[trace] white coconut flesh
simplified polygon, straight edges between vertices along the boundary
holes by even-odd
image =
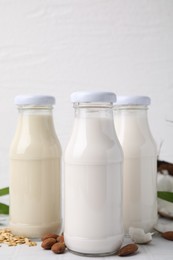
[[[139,228],[131,227],[129,229],[129,234],[131,238],[135,243],[142,244],[146,244],[151,242],[152,241],[152,237],[153,233],[145,233],[143,229]]]
[[[157,190],[160,191],[173,192],[173,177],[169,175],[167,171],[165,171],[164,174],[162,174],[158,173],[157,186]],[[173,218],[173,203],[167,201],[162,199],[158,198],[158,212],[159,212],[161,216],[170,217],[168,218]]]

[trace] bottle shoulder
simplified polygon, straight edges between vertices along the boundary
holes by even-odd
[[[71,136],[65,151],[65,162],[80,162],[85,163],[83,162],[97,163],[118,162],[122,161],[122,151],[118,140],[116,135],[113,121],[109,118],[83,118],[81,119],[77,119],[75,120]]]
[[[33,138],[30,136],[25,136],[25,139],[21,136],[17,137],[15,137],[12,141],[9,154],[10,158],[40,158],[57,157],[61,157],[61,152],[62,154],[60,142],[56,136],[52,138],[46,139],[39,137],[41,138]]]
[[[151,133],[149,126],[146,121],[141,123],[141,121],[135,121],[132,123],[130,119],[127,123],[127,119],[125,122],[123,120],[119,121],[115,121],[115,126],[117,133],[118,138],[123,149],[125,156],[130,156],[134,157],[141,156],[157,156],[157,147],[154,139]]]
[[[122,147],[124,154],[125,157],[135,157],[148,156],[152,156],[157,157],[157,147],[155,142],[153,138],[139,138],[141,139],[136,138],[134,139],[120,138],[120,143]]]
[[[18,158],[18,157],[22,158],[26,157],[30,158],[31,157],[35,158],[44,157],[59,157],[61,154],[61,146],[58,138],[55,131],[53,123],[52,116],[48,115],[21,115],[18,119],[18,123],[10,148],[10,157],[13,158]]]
[[[118,162],[122,162],[123,158],[123,154],[122,149],[119,143],[118,139],[110,138],[103,140],[94,139],[96,140],[90,140],[87,138],[80,138],[79,136],[75,138],[74,137],[70,139],[69,143],[68,143],[64,154],[65,162],[75,161],[82,162],[105,163],[109,162],[111,163]]]

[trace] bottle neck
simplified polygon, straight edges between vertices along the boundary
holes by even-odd
[[[32,115],[41,115],[39,116],[50,115],[51,117],[53,108],[52,106],[18,106],[18,111],[20,115],[27,115],[25,116],[29,115],[27,116]]]
[[[90,104],[90,105],[82,103],[83,104],[79,103],[78,105],[74,105],[75,113],[75,118],[82,119],[93,118],[104,119],[104,118],[108,119],[112,119],[113,122],[113,116],[112,105],[110,103],[101,105],[97,104]]]
[[[140,120],[144,121],[148,121],[148,107],[146,106],[141,106],[137,105],[139,106],[122,106],[115,108],[114,113],[115,111],[115,115],[123,118],[129,118],[127,119],[131,120],[135,122],[136,121],[140,121]]]
[[[91,107],[75,107],[75,116],[73,129],[73,133],[72,135],[78,138],[82,136],[81,138],[87,142],[95,142],[96,139],[99,139],[101,143],[106,138],[114,140],[117,138],[116,136],[113,117],[113,111],[111,107],[93,107],[89,106]]]
[[[59,158],[61,154],[61,148],[55,131],[52,114],[52,110],[46,107],[42,108],[34,107],[26,108],[18,107],[19,113],[17,125],[13,141],[11,145],[10,152],[10,158],[14,159],[29,160],[37,160],[55,158]]]
[[[23,131],[23,133],[30,133],[30,134],[35,136],[38,135],[50,134],[55,132],[54,127],[53,119],[52,114],[52,107],[21,107],[21,106],[17,108],[19,113],[18,120],[17,131]]]
[[[148,115],[147,110],[148,112],[148,107],[146,106],[141,106],[137,105],[139,106],[123,106],[115,108],[114,112],[114,116],[115,126],[117,132],[120,139],[124,139],[124,135],[125,136],[133,135],[134,138],[140,135],[141,136],[146,136],[151,135],[149,126],[148,121]]]

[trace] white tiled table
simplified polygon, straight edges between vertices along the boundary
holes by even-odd
[[[1,245],[0,250],[0,259],[5,260],[55,260],[53,259],[60,260],[70,260],[74,259],[78,260],[82,259],[86,260],[88,259],[90,260],[95,259],[99,260],[100,259],[105,260],[122,259],[118,256],[100,257],[84,257],[73,254],[69,252],[68,251],[63,254],[59,255],[57,255],[52,252],[47,250],[43,250],[41,247],[41,242],[37,240],[37,246],[33,247],[29,247],[25,245],[21,245],[14,247],[8,247],[7,245],[3,244]],[[138,260],[173,260],[173,241],[169,241],[162,238],[161,237],[157,232],[153,237],[153,239],[151,243],[147,245],[139,245],[139,249],[137,254],[127,257],[126,258],[126,259],[133,260],[133,259]],[[124,239],[124,244],[129,243],[131,243],[131,241],[128,237]]]

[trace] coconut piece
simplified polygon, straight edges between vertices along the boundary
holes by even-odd
[[[162,173],[164,174],[159,174],[158,172],[157,183],[157,190],[160,191],[167,191],[171,192],[173,189],[173,180],[172,176],[170,176],[166,170]]]
[[[159,221],[155,226],[154,229],[159,232],[162,233],[168,232],[169,231],[173,231],[173,223],[171,222],[167,223],[163,221],[164,222]]]
[[[164,210],[164,212],[162,211],[158,211],[158,212],[160,216],[168,219],[173,220],[172,212],[171,214],[167,213],[166,214]]]
[[[158,191],[162,191],[173,192],[173,177],[169,175],[167,171],[164,171],[163,174],[158,173],[157,184],[157,189]],[[163,217],[164,217],[168,218],[173,219],[173,203],[167,201],[159,198],[157,199],[158,203],[158,213]]]
[[[158,212],[160,216],[172,219],[173,217],[173,203],[169,202],[165,200],[163,200],[159,198],[157,199],[158,203]]]
[[[152,235],[155,233],[145,233],[143,229],[139,228],[131,227],[129,229],[129,234],[131,238],[135,243],[140,244],[146,244],[151,242],[152,240]]]

